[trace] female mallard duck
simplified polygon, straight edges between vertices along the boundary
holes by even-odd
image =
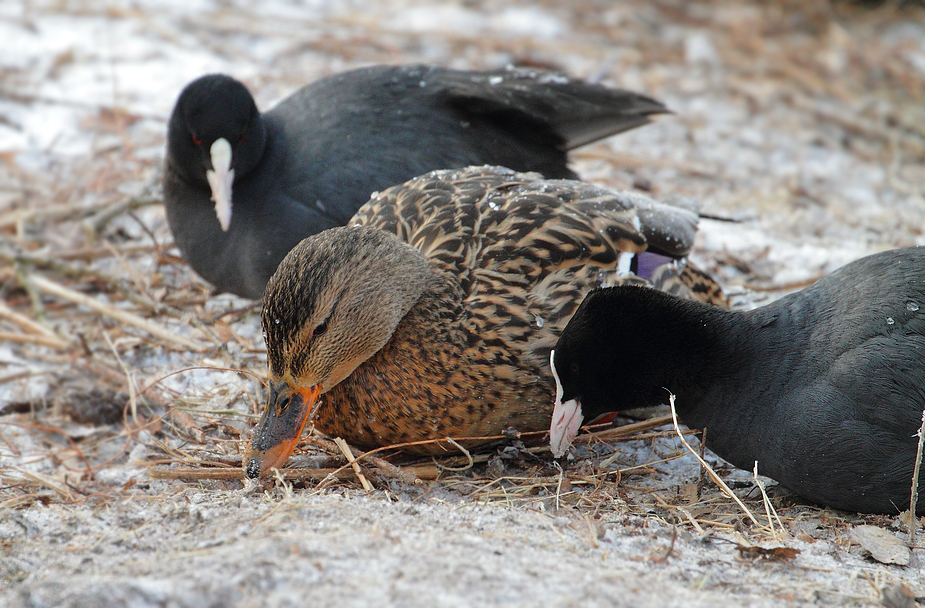
[[[758,462],[759,471],[806,499],[837,508],[862,512],[897,513],[909,507],[919,428],[925,406],[925,246],[884,252],[850,263],[799,292],[752,311],[728,311],[638,287],[616,287],[591,292],[568,323],[551,357],[558,388],[550,436],[554,456],[563,454],[583,418],[665,402],[668,390],[676,395],[679,418],[692,428],[707,428],[707,444],[717,455],[748,471]],[[918,515],[925,514],[925,469],[919,487]]]
[[[492,167],[435,171],[377,194],[345,227],[331,229],[303,240],[284,260],[269,282],[264,303],[263,320],[270,374],[270,397],[244,462],[248,477],[258,477],[287,460],[319,395],[326,395],[315,416],[315,428],[364,448],[424,440],[497,435],[508,429],[531,431],[548,427],[555,388],[548,367],[550,349],[583,296],[590,289],[604,284],[639,283],[715,303],[725,301],[716,284],[685,261],[694,239],[698,216],[689,210],[662,204],[641,195],[615,192],[574,181],[554,180]],[[446,445],[430,444],[414,448],[417,453],[440,453]]]

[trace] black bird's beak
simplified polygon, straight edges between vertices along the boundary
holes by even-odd
[[[234,171],[231,167],[232,159],[232,147],[225,138],[217,138],[210,147],[210,156],[213,169],[206,172],[206,176],[211,189],[217,217],[223,231],[227,231],[230,227],[232,210],[232,186],[234,179]]]

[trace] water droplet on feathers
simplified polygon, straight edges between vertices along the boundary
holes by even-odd
[[[911,312],[915,312],[919,310],[919,306],[917,303],[913,302],[908,302],[906,306],[907,310]]]

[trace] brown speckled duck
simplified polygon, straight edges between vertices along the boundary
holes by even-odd
[[[698,214],[633,193],[620,193],[576,181],[543,179],[540,175],[487,166],[432,172],[384,191],[362,207],[346,227],[334,228],[302,240],[285,258],[267,286],[263,315],[270,376],[270,397],[243,463],[248,477],[260,477],[287,460],[320,396],[324,396],[314,416],[315,428],[364,448],[424,440],[498,435],[508,429],[531,431],[548,429],[556,387],[548,368],[550,349],[587,291],[602,285],[637,283],[717,304],[726,303],[717,285],[685,260],[695,237]],[[438,442],[412,448],[416,453],[443,453],[447,444]]]

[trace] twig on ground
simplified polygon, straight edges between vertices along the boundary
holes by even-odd
[[[31,471],[24,469],[20,469],[19,472],[22,476],[40,485],[52,490],[61,496],[66,500],[71,501],[73,497],[66,487],[61,485],[50,477],[36,471]]]
[[[26,269],[21,265],[14,261],[16,269],[16,278],[17,282],[26,293],[32,305],[34,317],[43,321],[47,319],[46,311],[41,299],[40,295],[33,284],[28,279]]]
[[[181,434],[191,438],[198,444],[206,444],[206,437],[193,418],[186,412],[179,408],[173,407],[169,400],[151,389],[157,383],[155,382],[146,386],[136,394],[149,404],[164,409],[164,418],[172,423]],[[122,386],[126,380],[124,370],[121,372],[98,360],[87,362],[87,366],[97,377],[101,377],[116,386]]]
[[[923,410],[922,419],[922,424],[918,432],[918,441],[911,488],[909,530],[909,544],[915,546],[918,523],[918,519],[916,514],[917,508],[919,478],[923,456],[923,449],[925,449],[925,410]]]
[[[677,537],[677,525],[672,525],[672,535],[670,543],[668,548],[664,555],[659,557],[650,558],[651,562],[656,564],[666,562],[671,555],[673,553]]]
[[[191,467],[187,468],[166,468],[159,465],[154,465],[149,467],[149,473],[152,478],[159,479],[191,481],[206,480],[224,480],[228,481],[241,480],[245,477],[240,467],[218,468]],[[301,481],[308,480],[321,481],[332,476],[338,479],[344,480],[353,478],[355,474],[351,472],[329,469],[281,469],[280,473],[289,481]]]
[[[39,208],[24,208],[12,210],[0,216],[0,228],[12,227],[21,225],[22,223],[31,221],[35,219],[46,222],[57,222],[69,219],[88,212],[88,208],[77,208],[71,200],[63,203],[49,205]]]
[[[605,441],[651,429],[671,423],[671,415],[663,415],[613,428],[608,428],[581,435],[580,435],[573,440],[573,444],[582,443],[586,443],[597,440]],[[545,433],[549,431],[541,431]]]
[[[122,359],[115,345],[109,336],[108,332],[104,331],[102,333],[106,343],[109,347],[125,376],[125,379],[129,394],[129,403],[133,421],[138,421],[137,393],[137,388],[134,376],[131,371]]]
[[[91,281],[99,283],[117,292],[130,301],[151,311],[156,314],[169,313],[176,317],[180,315],[165,304],[153,301],[144,295],[122,285],[120,281],[82,264],[62,262],[67,258],[67,253],[57,254],[53,257],[48,257],[30,253],[0,249],[0,261],[5,261],[18,266],[33,266],[50,270],[65,277],[81,281]],[[30,295],[34,296],[34,287],[29,281],[33,275],[23,276],[21,282],[24,288]],[[125,254],[133,252],[108,247],[109,255]],[[40,300],[36,297],[32,298],[36,306],[40,306]]]
[[[373,491],[373,487],[363,473],[361,468],[354,456],[349,445],[340,437],[336,437],[333,441],[344,455],[351,466],[361,484],[366,491]]]
[[[470,452],[457,442],[451,438],[447,436],[446,441],[461,451],[467,460],[467,463],[461,467],[454,467],[444,466],[436,463],[436,458],[434,461],[438,468],[454,472],[461,472],[472,468],[475,463],[473,458]]]
[[[143,207],[149,205],[162,203],[162,197],[151,195],[141,195],[118,201],[96,212],[90,217],[83,220],[83,226],[86,233],[91,236],[101,231],[103,227],[116,217],[127,211]]]
[[[558,470],[558,477],[556,485],[555,502],[556,506],[556,510],[559,510],[561,508],[560,503],[560,498],[565,484],[567,480],[565,477],[564,472],[560,465],[556,462],[556,467]]]
[[[675,508],[683,514],[695,529],[702,537],[706,537],[707,535],[706,531],[702,527],[690,511],[684,507],[676,504]]]
[[[162,249],[168,248],[173,245],[143,244],[135,245],[122,245],[121,247],[115,248],[111,245],[103,247],[89,247],[62,252],[56,256],[62,260],[75,260],[88,261],[112,257],[118,255],[143,254],[148,254],[157,252]]]
[[[26,316],[11,309],[4,303],[0,301],[0,318],[8,320],[16,324],[26,332],[46,338],[50,342],[56,342],[61,346],[55,346],[58,348],[66,348],[71,343],[57,335],[54,331]]]
[[[37,375],[40,373],[30,369],[24,369],[1,375],[0,376],[0,385],[20,379]],[[0,335],[0,340],[1,342],[4,338]]]
[[[374,453],[387,449],[391,446],[365,452],[351,448],[356,460],[368,460],[385,477],[398,480],[404,483],[415,485],[421,483],[421,476],[412,471],[424,470],[428,479],[436,479],[439,474],[438,470],[431,465],[400,467],[374,455]],[[337,453],[340,449],[331,441],[315,434],[310,437],[311,442],[331,453]],[[346,469],[349,465],[349,464],[337,470]]]
[[[697,487],[697,497],[700,498],[702,492],[706,481],[706,469],[701,466],[696,487]],[[708,430],[705,426],[701,431],[699,455],[701,459],[704,459],[705,455],[707,431]]]
[[[727,495],[732,498],[753,523],[756,527],[761,525],[756,518],[743,502],[742,502],[722,480],[705,460],[700,458],[699,454],[690,445],[686,440],[679,426],[675,406],[675,395],[669,392],[669,403],[671,410],[671,416],[673,425],[678,437],[684,446],[700,463],[707,471],[710,477],[720,488]]]
[[[46,346],[60,350],[66,350],[70,349],[72,345],[59,338],[42,335],[14,333],[15,332],[0,332],[0,342],[30,343],[42,346]]]
[[[754,463],[753,474],[753,479],[761,494],[763,503],[770,528],[773,536],[774,530],[774,520],[776,519],[782,533],[786,532],[779,517],[766,492],[764,484],[758,477],[758,463],[757,459]]]
[[[204,343],[181,336],[166,328],[129,312],[121,310],[40,276],[32,275],[28,280],[38,289],[48,294],[56,296],[86,307],[101,315],[108,316],[116,320],[133,326],[161,339],[189,350],[200,352],[208,349]]]

